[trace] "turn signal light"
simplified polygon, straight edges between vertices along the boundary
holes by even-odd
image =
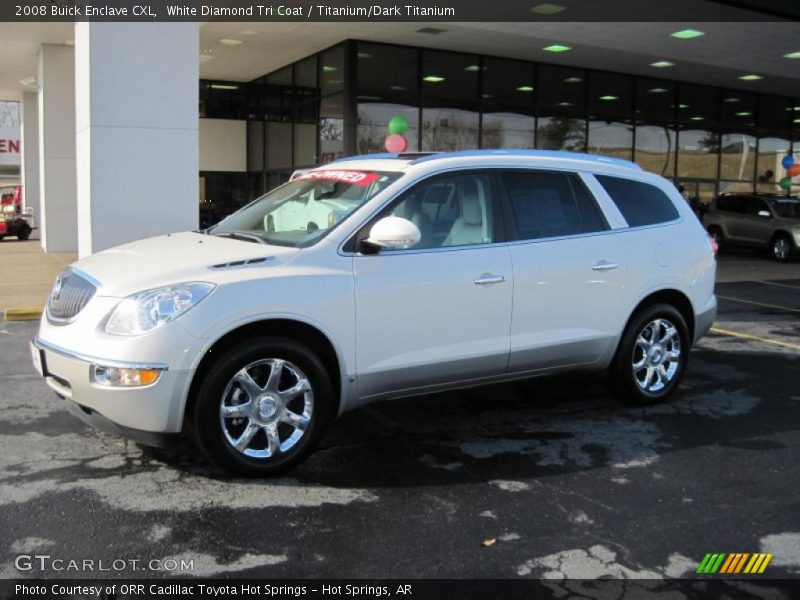
[[[99,365],[92,365],[92,382],[99,385],[111,387],[133,387],[150,385],[156,382],[160,375],[161,371],[157,369],[147,369],[127,368],[107,367]]]

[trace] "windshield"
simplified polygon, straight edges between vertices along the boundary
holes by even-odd
[[[800,200],[792,199],[788,199],[786,200],[773,200],[771,203],[773,208],[779,217],[788,218],[800,218]]]
[[[307,247],[317,242],[352,213],[401,176],[400,172],[375,172],[348,170],[313,170],[296,177],[290,182],[270,192],[208,229],[205,233],[276,245],[295,247]]]

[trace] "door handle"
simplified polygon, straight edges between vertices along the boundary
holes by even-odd
[[[502,275],[495,275],[488,273],[484,273],[479,277],[474,280],[474,284],[483,286],[484,285],[490,285],[504,282],[506,278]]]
[[[592,270],[597,271],[607,271],[615,269],[619,267],[619,264],[613,263],[609,263],[603,260],[592,266]]]

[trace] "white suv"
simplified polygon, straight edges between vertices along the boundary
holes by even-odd
[[[610,158],[548,151],[472,151],[429,155],[376,155],[346,159],[302,174],[205,231],[171,234],[127,244],[81,259],[57,278],[32,349],[34,363],[49,384],[81,420],[147,444],[160,444],[179,432],[191,432],[212,462],[239,473],[274,474],[297,464],[312,451],[328,421],[348,410],[373,401],[580,369],[607,372],[622,397],[641,404],[663,399],[674,391],[685,369],[691,345],[709,330],[716,313],[714,255],[705,231],[672,184],[628,162]]]

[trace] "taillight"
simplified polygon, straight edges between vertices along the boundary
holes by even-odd
[[[714,256],[717,256],[719,248],[719,245],[717,240],[716,240],[714,236],[710,235],[708,235],[708,239],[712,252]]]

